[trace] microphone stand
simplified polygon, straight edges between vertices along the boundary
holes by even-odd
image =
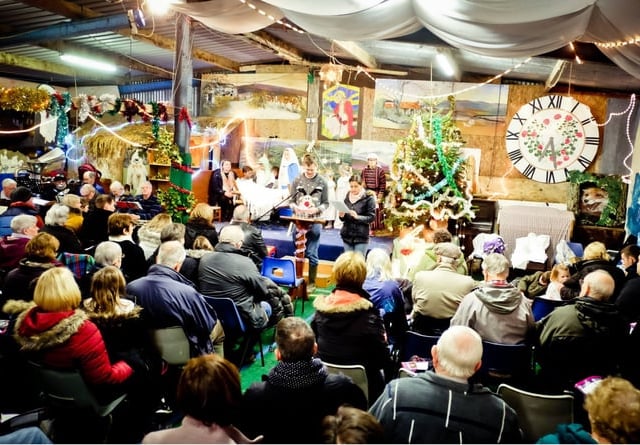
[[[258,217],[254,219],[254,221],[258,222],[265,216],[273,212],[274,211],[287,201],[294,199],[301,190],[296,190],[296,191],[290,194],[281,201],[276,204]]]

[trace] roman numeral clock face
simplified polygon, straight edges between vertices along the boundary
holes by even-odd
[[[514,167],[529,179],[545,183],[556,183],[568,181],[568,171],[575,170],[584,171],[592,162],[597,153],[600,138],[598,126],[588,106],[568,96],[547,95],[533,100],[519,109],[510,122],[507,130],[506,141],[507,153]]]

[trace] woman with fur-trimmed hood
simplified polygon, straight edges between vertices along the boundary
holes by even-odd
[[[360,253],[352,252],[345,252],[338,257],[333,268],[333,276],[337,285],[330,295],[317,297],[314,302],[315,314],[311,323],[318,345],[318,355],[321,360],[336,364],[361,364],[366,368],[369,385],[369,400],[375,400],[382,390],[384,383],[380,370],[390,375],[392,364],[390,358],[383,321],[378,311],[369,299],[369,294],[361,289],[367,273],[364,257]]]
[[[80,290],[70,270],[63,267],[56,267],[46,271],[39,277],[34,293],[33,303],[14,301],[8,302],[3,309],[7,313],[18,314],[13,331],[13,336],[21,351],[27,358],[52,367],[64,369],[78,368],[87,382],[92,385],[119,384],[128,380],[133,374],[133,368],[123,360],[111,363],[101,334],[97,327],[79,307],[81,300]]]

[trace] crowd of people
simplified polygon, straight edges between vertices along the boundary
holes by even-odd
[[[0,339],[3,383],[9,382],[2,407],[24,403],[18,383],[28,384],[22,368],[28,359],[53,368],[78,369],[99,398],[127,392],[127,402],[114,418],[112,441],[152,443],[382,443],[521,443],[522,433],[517,413],[480,376],[485,342],[535,347],[537,368],[526,389],[544,393],[574,392],[577,382],[594,374],[603,378],[594,392],[587,394],[581,423],[562,425],[542,442],[578,443],[637,442],[640,436],[640,363],[635,354],[640,332],[634,328],[640,316],[636,289],[640,288],[639,248],[631,243],[620,251],[622,267],[615,265],[602,242],[588,244],[580,261],[513,280],[510,262],[502,253],[487,252],[482,259],[481,276],[470,276],[464,255],[447,229],[426,229],[424,250],[409,274],[397,277],[392,267],[393,254],[380,248],[369,249],[370,226],[376,222],[379,199],[360,174],[350,174],[343,201],[347,211],[338,211],[345,250],[333,264],[334,289],[314,296],[314,315],[307,320],[294,316],[290,295],[260,272],[267,250],[260,230],[253,225],[248,207],[234,202],[227,186],[233,178],[223,162],[220,172],[222,195],[230,200],[223,227],[213,225],[213,209],[207,202],[195,205],[186,224],[173,222],[157,203],[149,183],[143,183],[138,198],[126,198],[122,183],[112,182],[109,194],[98,192],[95,175],[80,187],[80,195],[67,193],[43,213],[33,204],[30,190],[8,184],[9,208],[0,218],[0,226],[10,229],[1,239],[2,311],[9,323]],[[312,221],[306,234],[310,285],[314,285],[322,227],[318,220],[330,204],[327,183],[318,172],[318,160],[308,153],[301,160],[289,204],[295,215]],[[231,297],[245,325],[254,333],[274,327],[276,365],[242,392],[239,370],[256,356],[242,353],[207,298]],[[191,358],[183,368],[168,370],[147,331],[180,325],[188,341]],[[409,378],[398,378],[399,360],[409,330],[439,338],[428,352],[430,370]],[[323,363],[364,366],[367,380],[366,393],[348,377],[329,373]],[[534,319],[531,303],[541,297],[563,303],[542,319]],[[168,403],[177,416],[172,424],[156,424],[157,411]],[[18,431],[13,441],[36,440],[32,430]],[[72,422],[60,425],[89,434]]]

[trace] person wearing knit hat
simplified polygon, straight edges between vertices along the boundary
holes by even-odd
[[[12,231],[11,226],[11,221],[15,216],[24,214],[36,216],[38,229],[44,227],[44,222],[38,212],[32,200],[32,192],[27,187],[19,186],[11,194],[10,199],[11,201],[8,209],[0,215],[0,236],[11,235]]]
[[[412,330],[428,335],[439,335],[449,327],[450,320],[456,312],[463,298],[479,284],[471,276],[460,274],[457,270],[457,264],[462,255],[460,248],[452,242],[441,242],[435,244],[433,251],[436,256],[436,267],[432,270],[423,270],[416,272],[413,282],[412,295],[414,304],[411,316],[413,320]]]

